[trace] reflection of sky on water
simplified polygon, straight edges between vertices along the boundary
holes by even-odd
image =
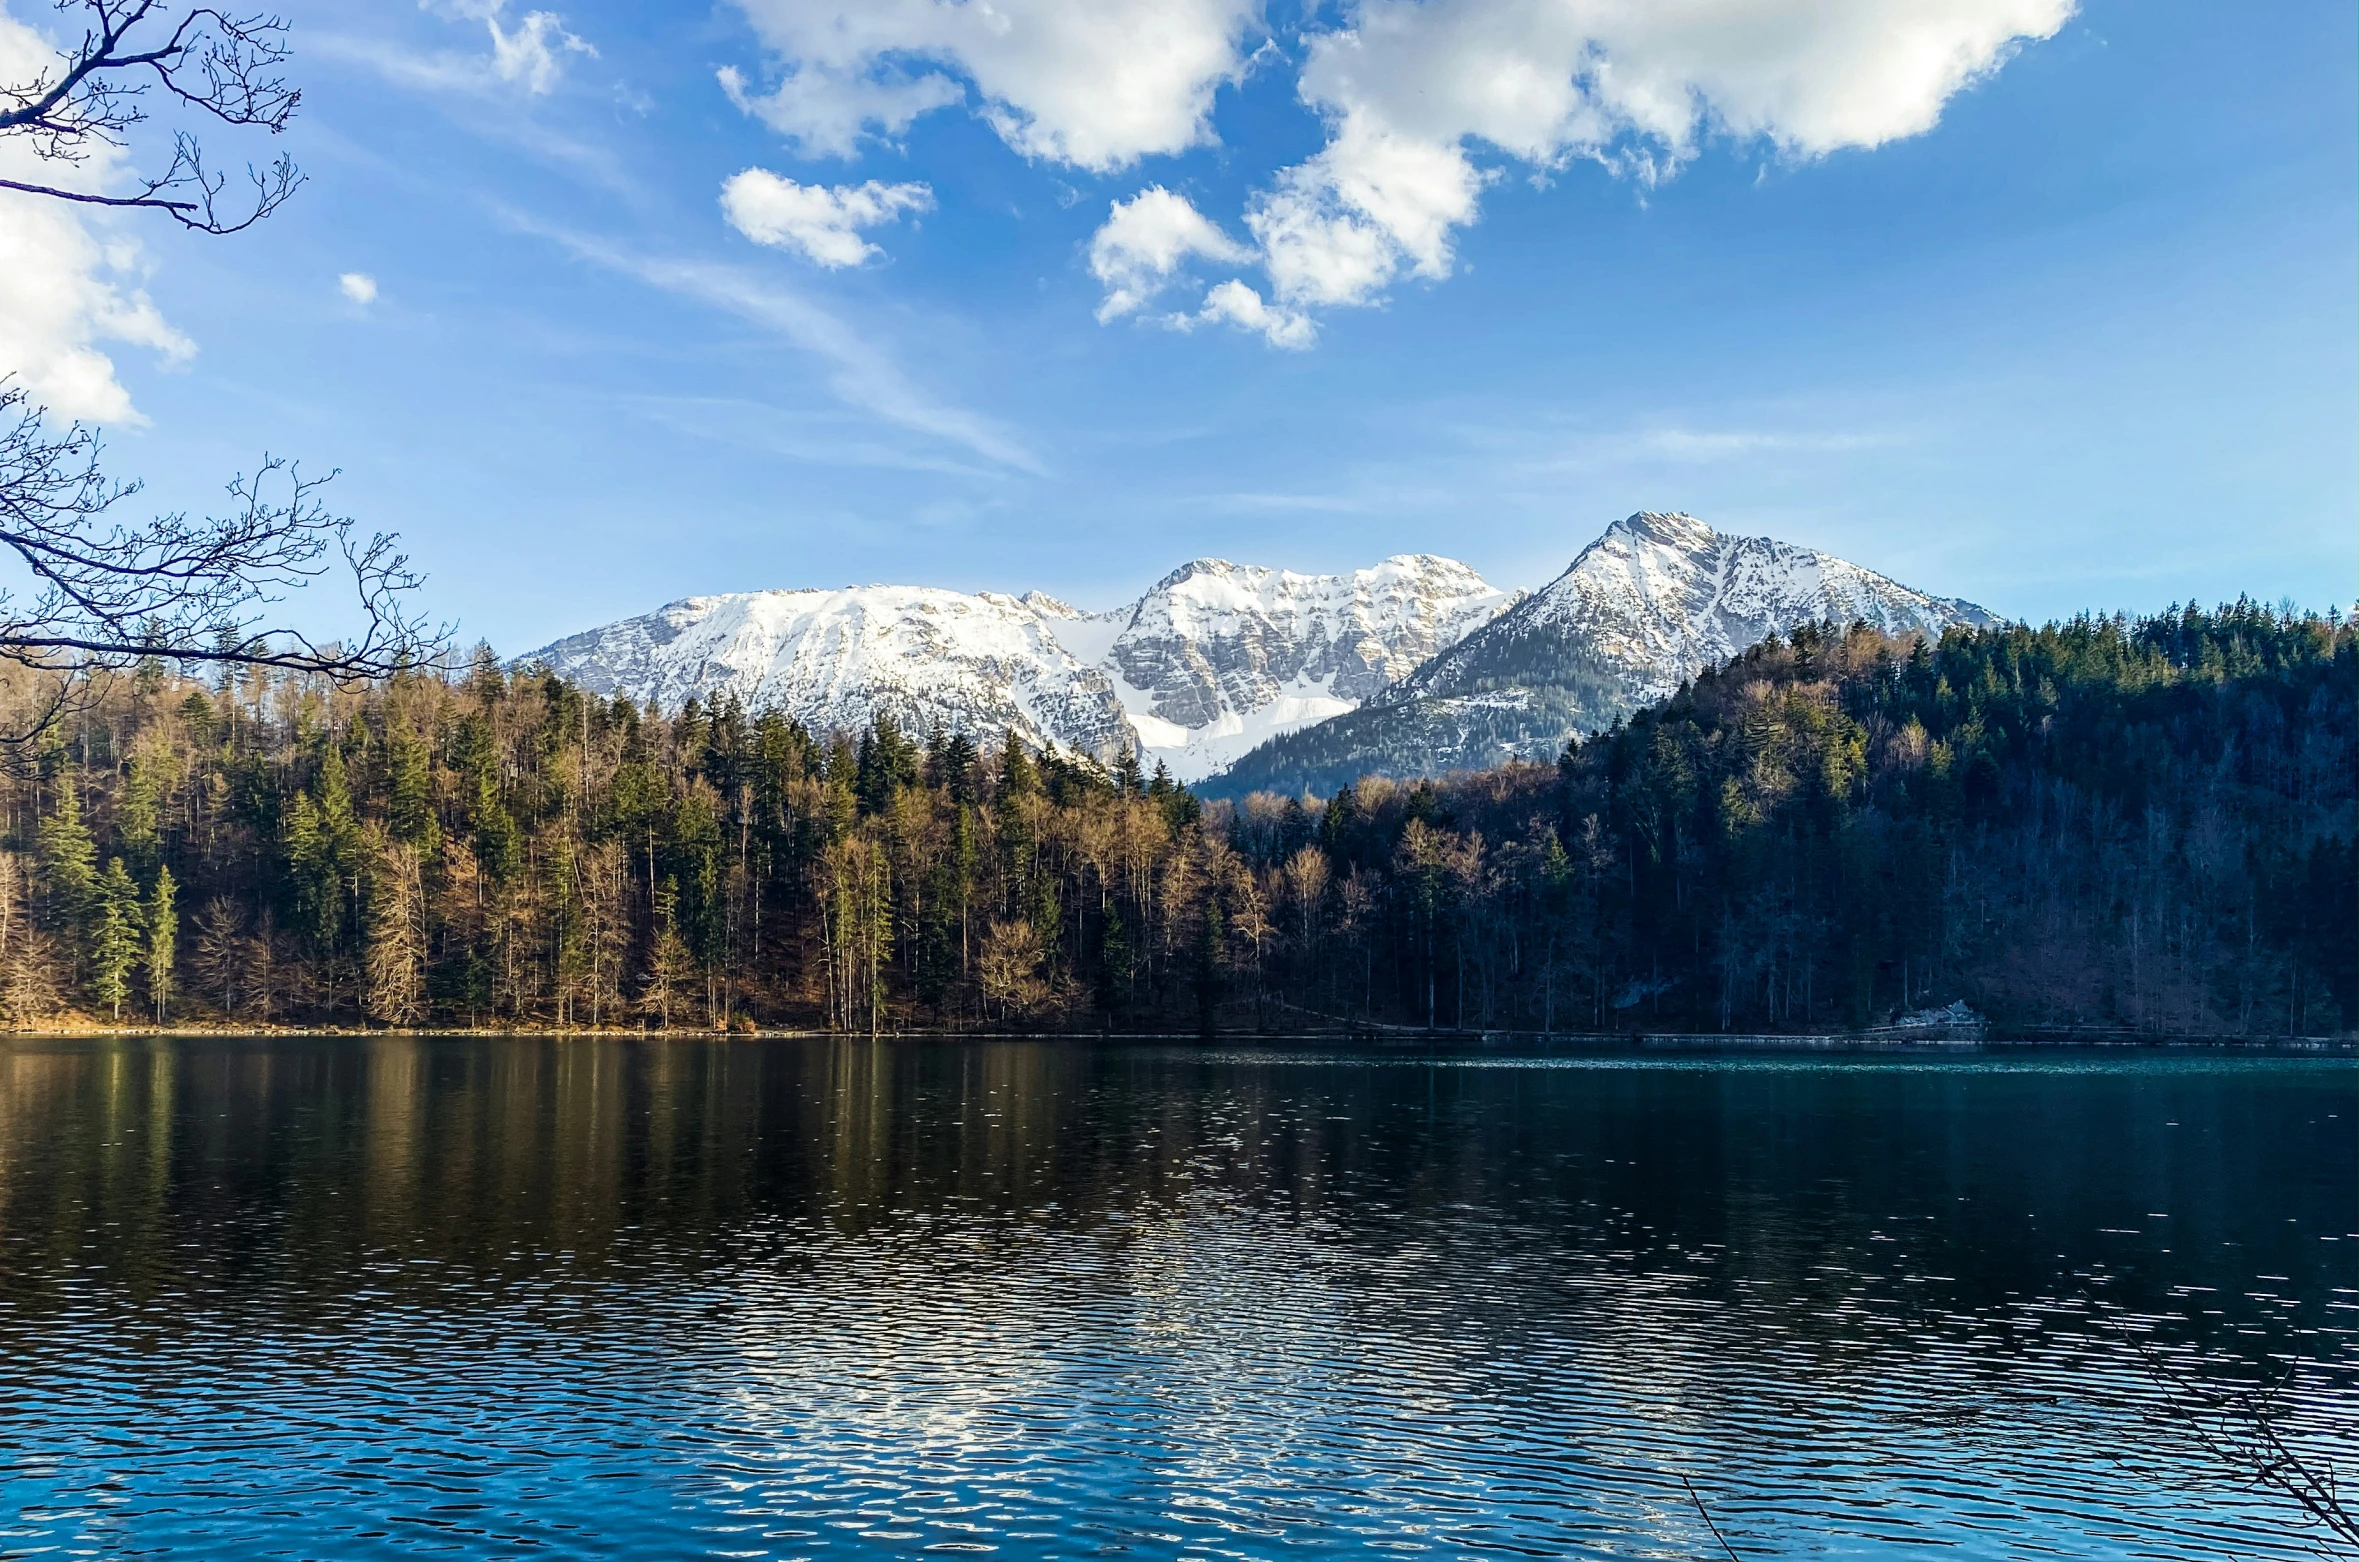
[[[1548,1059],[1545,1067],[1047,1046],[784,1047],[386,1040],[358,1043],[17,1044],[0,1050],[0,1337],[32,1393],[0,1416],[9,1546],[256,1544],[303,1529],[343,1556],[519,1548],[739,1557],[991,1547],[1001,1555],[1224,1555],[1502,1547],[1553,1555],[1698,1557],[1714,1548],[1677,1478],[1687,1473],[1748,1556],[2305,1556],[2283,1508],[2204,1467],[2131,1354],[2091,1316],[2104,1300],[2165,1344],[2314,1362],[2291,1396],[2310,1447],[2352,1452],[2351,1146],[2347,1063],[1945,1061],[1924,1066]]]

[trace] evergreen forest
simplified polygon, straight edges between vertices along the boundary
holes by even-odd
[[[209,684],[154,663],[80,691],[44,729],[37,718],[62,691],[28,673],[0,689],[21,728],[0,792],[0,1005],[19,1028],[79,1022],[1209,1033],[1354,1025],[1565,1032],[1845,1030],[1963,1001],[1999,1025],[2218,1036],[2347,1033],[2359,1019],[2359,860],[2354,859],[2359,620],[2239,605],[1902,639],[1830,624],[1768,641],[1544,765],[1522,763],[1406,784],[1368,777],[1323,799],[1265,794],[1208,805],[1158,773],[956,734],[822,733],[731,703],[666,715],[493,660],[351,686],[255,669]]]

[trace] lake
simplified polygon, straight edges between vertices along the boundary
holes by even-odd
[[[1432,1552],[1584,1557],[2309,1557],[2322,1534],[2207,1445],[2242,1435],[2203,1396],[2266,1374],[2283,1436],[2308,1460],[2359,1475],[2359,1071],[2348,1058],[1984,1053],[1936,1058],[1364,1056],[1276,1046],[358,1038],[0,1041],[0,1556],[792,1558],[977,1552],[1005,1557],[1251,1557]]]

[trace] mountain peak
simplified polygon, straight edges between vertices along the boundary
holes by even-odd
[[[1511,757],[1547,761],[1578,733],[1599,729],[1771,634],[1787,634],[1802,622],[1858,620],[1892,634],[1938,634],[1948,623],[1991,624],[1991,616],[1971,604],[1928,596],[1840,558],[1765,538],[1726,536],[1686,513],[1643,511],[1611,524],[1551,585],[1456,642],[1346,715],[1281,737],[1244,756],[1213,785],[1220,792],[1326,790],[1365,773],[1403,777],[1491,765]]]
[[[820,730],[856,728],[887,711],[909,728],[995,737],[1005,731],[1108,758],[1125,751],[1164,761],[1181,781],[1195,781],[1270,736],[1350,709],[1488,621],[1522,594],[1497,591],[1466,565],[1427,555],[1405,555],[1344,574],[1304,575],[1210,557],[1189,561],[1129,606],[1091,615],[1047,595],[882,586],[691,597],[648,615],[568,637],[530,656],[600,694],[624,693],[669,707],[732,690],[750,707],[773,706]]]
[[[1156,583],[1153,591],[1169,591],[1198,576],[1215,576],[1225,578],[1239,573],[1241,567],[1227,560],[1215,557],[1205,557],[1192,560],[1176,568]]]
[[[1707,548],[1718,540],[1718,535],[1708,524],[1684,512],[1663,512],[1641,511],[1612,524],[1600,541],[1619,535],[1679,548],[1694,549]]]

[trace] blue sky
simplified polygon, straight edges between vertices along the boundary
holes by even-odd
[[[285,139],[311,181],[278,216],[232,239],[86,221],[81,252],[2,206],[59,285],[0,292],[0,357],[51,370],[55,401],[109,416],[115,462],[163,503],[199,506],[265,449],[340,468],[339,507],[406,536],[438,611],[509,652],[695,592],[888,580],[1054,594],[1107,607],[1194,555],[1330,570],[1409,550],[1460,556],[1503,585],[1538,586],[1617,516],[1660,507],[1834,551],[1916,585],[2030,618],[2247,593],[2323,606],[2359,597],[2358,36],[2344,0],[2233,7],[2052,0],[1703,0],[1653,9],[1595,0],[1004,2],[753,0],[701,8],[440,0],[292,9],[303,114]],[[4,0],[14,22],[49,25],[46,7]]]

